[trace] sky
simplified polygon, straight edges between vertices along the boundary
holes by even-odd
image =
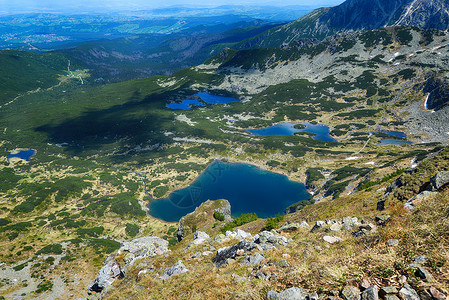
[[[235,5],[262,5],[285,6],[293,5],[318,7],[325,6],[332,6],[340,4],[344,0],[284,0],[280,1],[268,0],[210,0],[206,1],[202,0],[168,0],[164,1],[158,0],[0,0],[0,10],[7,13],[30,12],[55,11],[66,12],[72,12],[75,10],[83,10],[87,12],[96,11],[96,12],[109,11],[136,10],[149,9],[180,5],[206,6]]]

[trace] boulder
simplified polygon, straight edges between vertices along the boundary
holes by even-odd
[[[297,287],[293,287],[288,289],[287,289],[279,293],[271,290],[267,294],[266,298],[270,300],[306,300],[307,296],[308,295],[304,292],[302,288]]]
[[[345,300],[360,300],[361,298],[360,294],[361,294],[360,290],[356,287],[350,285],[346,285],[343,289],[341,293],[341,297]]]
[[[420,203],[425,199],[431,198],[434,197],[437,193],[438,192],[424,191],[417,195],[407,200],[405,204],[404,203],[404,208],[409,209],[407,210],[412,210]]]
[[[242,262],[244,264],[251,266],[259,265],[265,258],[262,254],[258,253],[256,253],[253,255],[246,256]]]
[[[340,231],[342,229],[343,225],[344,224],[337,223],[335,223],[331,225],[329,229],[332,231]]]
[[[198,231],[197,230],[194,234],[194,240],[191,242],[189,244],[187,248],[192,247],[190,246],[198,245],[202,244],[207,241],[211,239],[210,238],[208,234],[204,232]]]
[[[376,221],[378,225],[382,225],[389,221],[391,217],[392,216],[388,215],[382,214],[383,215],[378,215],[375,217],[375,221]]]
[[[447,296],[443,293],[434,287],[431,287],[429,290],[429,292],[433,299],[438,300],[442,300],[447,299]]]
[[[433,280],[433,277],[428,270],[421,266],[419,266],[416,270],[415,274],[422,279],[429,282]]]
[[[401,300],[395,295],[387,295],[383,298],[386,300]]]
[[[198,239],[202,239],[206,240],[210,239],[209,235],[207,233],[199,231],[196,231],[194,234],[194,240]]]
[[[223,234],[217,234],[219,235],[215,236],[214,241],[218,243],[222,243],[229,240],[230,238],[226,236]]]
[[[168,251],[168,247],[169,243],[165,240],[158,237],[152,236],[148,236],[133,240],[129,242],[124,242],[120,248],[118,254],[125,252],[131,253],[135,255],[135,258],[152,257],[156,255],[161,255]]]
[[[399,297],[403,300],[418,300],[420,299],[416,291],[407,283],[400,289],[399,293]]]
[[[271,231],[264,231],[255,235],[253,238],[253,242],[254,242],[261,245],[263,249],[264,245],[270,246],[267,248],[272,248],[276,245],[286,245],[288,242],[287,238],[276,233]]]
[[[342,239],[338,237],[332,236],[324,236],[323,239],[325,241],[328,243],[333,244],[341,241]]]
[[[235,238],[240,239],[238,238],[243,239],[251,239],[252,237],[252,235],[251,234],[240,229],[238,229],[235,231],[236,235]]]
[[[175,275],[177,275],[183,273],[188,272],[188,270],[181,261],[178,261],[176,264],[171,267],[166,269],[162,276],[159,277],[160,279],[165,280]]]
[[[378,300],[378,287],[375,285],[371,285],[371,286],[364,290],[361,295],[361,299],[364,300]]]
[[[243,250],[247,252],[257,247],[254,243],[245,240],[241,240],[238,244],[228,247],[225,247],[218,250],[216,256],[213,260],[215,267],[220,267],[226,264],[228,259],[233,258],[235,258],[237,254],[237,251],[242,249]]]
[[[384,298],[388,295],[391,294],[397,294],[398,292],[397,288],[393,286],[386,286],[388,287],[384,287],[379,290],[379,295]]]
[[[88,293],[94,292],[98,293],[103,291],[106,288],[111,285],[116,278],[123,278],[123,273],[121,270],[120,266],[116,261],[114,255],[109,255],[104,261],[102,267],[99,272],[97,277],[88,287]]]
[[[283,259],[281,260],[277,262],[276,261],[276,265],[280,267],[285,268],[290,266],[286,259]]]
[[[297,223],[292,223],[288,224],[286,223],[278,229],[275,231],[280,232],[290,232],[297,231],[300,227],[301,226]]]
[[[441,171],[432,177],[430,181],[430,188],[432,191],[436,191],[448,184],[449,184],[449,171]]]
[[[386,245],[389,246],[397,246],[399,244],[399,240],[397,239],[390,239],[386,241]]]
[[[301,228],[306,229],[310,228],[310,226],[306,221],[302,221],[299,226]]]
[[[325,226],[327,224],[323,221],[317,221],[316,223],[311,230],[311,232],[313,232]]]

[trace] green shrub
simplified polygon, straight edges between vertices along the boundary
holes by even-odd
[[[254,221],[258,219],[257,214],[253,213],[245,213],[247,214],[243,214],[233,220],[233,221],[228,223],[221,229],[222,233],[226,233],[226,231],[230,231],[231,230],[235,227],[237,227],[250,222]]]
[[[85,236],[92,237],[96,237],[100,236],[103,232],[104,231],[104,227],[102,226],[98,226],[100,227],[86,228],[80,228],[76,230],[77,234],[82,237],[87,237]]]
[[[266,221],[265,227],[262,229],[269,231],[276,228],[279,222],[280,222],[284,219],[284,215],[282,214],[277,214],[276,216],[272,218],[268,218]]]
[[[62,245],[60,244],[51,244],[44,247],[38,251],[37,250],[36,255],[45,254],[62,254],[63,250],[62,249]]]
[[[6,219],[0,218],[0,227],[3,226],[7,225],[12,222]]]
[[[213,215],[216,220],[220,221],[224,221],[225,219],[224,214],[219,211],[215,210]]]
[[[135,224],[129,223],[127,223],[126,226],[125,231],[129,236],[134,237],[139,233],[139,226]]]
[[[116,241],[107,239],[97,239],[93,238],[89,240],[90,245],[95,249],[107,254],[109,254],[119,249],[120,247],[120,243]]]
[[[47,281],[47,280],[38,284],[37,289],[35,292],[39,294],[40,293],[45,292],[52,289],[53,287],[53,283],[51,281]]]

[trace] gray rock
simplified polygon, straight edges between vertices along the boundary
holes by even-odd
[[[252,266],[259,265],[265,258],[262,254],[258,253],[256,253],[253,255],[246,256],[242,262],[244,264]]]
[[[285,268],[290,266],[286,259],[283,259],[279,261],[275,264],[280,267]]]
[[[166,269],[162,276],[159,277],[160,279],[165,280],[175,275],[181,274],[187,272],[188,272],[188,270],[181,261],[178,261],[176,264],[171,267]]]
[[[361,298],[360,293],[361,293],[359,289],[356,287],[350,285],[346,285],[343,289],[341,293],[341,297],[346,300],[360,300]]]
[[[391,215],[387,215],[383,214],[382,215],[378,215],[375,217],[375,221],[379,224],[384,224],[388,221],[389,221],[391,217],[389,216]]]
[[[325,236],[324,235],[323,240],[331,244],[339,242],[342,240],[341,238],[333,236]]]
[[[133,240],[129,242],[124,242],[118,252],[119,253],[128,252],[134,254],[136,258],[151,257],[158,255],[165,254],[168,250],[168,241],[165,240],[158,237],[152,236],[148,236]]]
[[[371,286],[364,290],[361,295],[361,299],[364,300],[378,300],[378,289],[376,285],[371,285]]]
[[[206,240],[210,239],[209,235],[207,233],[199,231],[196,231],[194,234],[194,240],[198,239],[202,239]]]
[[[307,295],[306,294],[303,290],[302,288],[297,287],[293,287],[288,289],[287,289],[279,293],[276,292],[271,290],[267,293],[267,297],[266,298],[270,300],[306,300]]]
[[[386,300],[401,300],[395,295],[387,295],[383,298]]]
[[[325,226],[327,224],[323,221],[317,221],[313,228],[312,227],[311,232],[313,232]]]
[[[396,239],[390,239],[386,241],[386,245],[389,246],[397,246],[399,243],[400,242]]]
[[[344,224],[337,223],[335,223],[331,225],[329,229],[332,231],[340,231],[342,229],[343,225]]]
[[[449,183],[449,171],[441,171],[431,178],[430,182],[431,190],[434,191],[438,190]]]
[[[381,297],[385,297],[386,295],[393,294],[397,294],[398,292],[397,288],[393,286],[387,286],[389,287],[384,287],[379,290],[379,294]]]
[[[299,226],[301,228],[307,229],[311,227],[310,226],[306,221],[302,221]]]
[[[226,235],[220,233],[220,234],[217,235],[214,239],[214,241],[218,243],[222,243],[229,240],[229,238],[225,236]]]
[[[231,258],[235,258],[236,255],[238,250],[250,251],[255,248],[258,247],[253,243],[245,240],[241,240],[238,244],[228,247],[225,247],[218,250],[216,256],[213,260],[213,262],[216,267],[220,267],[226,264],[227,260]]]
[[[414,260],[415,263],[420,264],[425,264],[427,261],[427,256],[425,255],[420,255],[422,256],[417,256]]]
[[[120,266],[116,261],[114,255],[109,255],[104,261],[102,267],[99,272],[97,277],[88,287],[88,292],[94,292],[98,293],[103,291],[106,288],[112,284],[115,279],[123,277],[123,274],[121,270]]]
[[[301,226],[297,223],[291,223],[289,224],[285,224],[276,231],[279,232],[290,232],[297,231],[300,227]]]
[[[363,278],[359,285],[360,289],[363,291],[367,289],[367,288],[371,286],[371,284],[368,279],[364,278]]]
[[[270,231],[264,231],[254,236],[253,241],[254,242],[261,245],[263,249],[264,248],[264,244],[269,244],[267,248],[274,248],[271,246],[278,245],[286,245],[288,242],[287,238]]]
[[[399,293],[399,297],[403,300],[418,300],[420,299],[416,291],[407,283],[406,283],[403,288],[400,289]]]
[[[314,293],[310,293],[307,297],[307,300],[319,300],[319,297],[317,293],[316,292],[312,292]]]
[[[433,299],[438,300],[443,300],[447,299],[447,296],[443,293],[434,287],[431,287],[429,290],[429,292]]]
[[[247,239],[251,239],[252,237],[252,235],[251,234],[240,229],[238,229],[235,232],[236,234],[235,238]]]
[[[417,276],[424,280],[428,281],[428,282],[433,280],[433,277],[430,272],[423,267],[419,266],[415,272]]]
[[[437,194],[437,192],[423,191],[417,195],[407,200],[405,204],[404,203],[404,208],[408,209],[409,210],[413,210],[415,207],[417,205],[423,201],[423,200],[428,198],[433,197]]]

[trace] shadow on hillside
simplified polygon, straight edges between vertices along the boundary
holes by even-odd
[[[169,140],[162,131],[168,128],[172,122],[173,118],[171,114],[165,108],[165,104],[173,92],[166,92],[159,94],[154,94],[143,98],[137,91],[126,103],[113,106],[104,110],[86,111],[76,118],[69,119],[58,124],[47,124],[34,129],[39,132],[45,132],[48,136],[48,142],[62,145],[65,151],[73,155],[91,155],[94,149],[101,153],[102,150],[113,151],[123,147],[134,147],[142,143],[146,144],[163,144]]]

